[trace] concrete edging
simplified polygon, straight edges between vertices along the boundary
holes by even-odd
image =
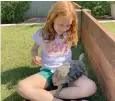
[[[0,24],[0,26],[11,26],[24,25],[35,25],[33,24],[37,25],[44,24],[46,23],[22,23],[18,24]],[[115,22],[115,20],[98,20],[98,22],[102,23]]]

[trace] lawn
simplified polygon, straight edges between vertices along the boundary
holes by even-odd
[[[115,34],[115,22],[104,22],[106,23],[101,23],[106,29],[114,34]]]
[[[21,101],[24,99],[18,95],[16,91],[16,85],[19,80],[23,79],[28,76],[38,72],[40,67],[36,67],[31,65],[31,57],[30,50],[34,42],[32,39],[32,36],[36,31],[37,30],[43,26],[44,25],[27,25],[25,26],[17,26],[1,27],[2,34],[0,35],[2,36],[1,41],[1,50],[2,54],[1,61],[1,75],[2,79],[1,86],[2,93],[1,94],[1,100],[4,101]],[[103,96],[100,89],[99,85],[92,69],[88,62],[88,60],[86,54],[85,54],[85,58],[84,61],[86,65],[86,67],[89,73],[89,77],[96,82],[96,83],[98,87],[97,93],[90,97],[91,100],[89,101],[106,101],[106,100]],[[86,53],[85,52],[82,44],[80,40],[77,47],[72,47],[73,59],[78,59],[78,57],[82,52]],[[40,55],[40,51],[42,50],[39,50],[38,54]]]

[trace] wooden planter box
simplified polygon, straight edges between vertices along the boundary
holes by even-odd
[[[110,101],[115,101],[115,36],[114,36],[100,25],[96,19],[89,13],[86,10],[82,9],[81,10],[81,14],[78,13],[80,13],[80,9],[79,10],[75,10],[77,11],[77,14],[81,15],[81,19],[78,15],[79,23],[80,23],[79,26],[80,29],[79,29],[81,33],[80,34],[81,39],[88,57],[88,59],[90,63],[92,66],[97,78],[99,83],[100,83],[101,89],[103,93],[107,98]],[[77,8],[78,9],[78,6]]]

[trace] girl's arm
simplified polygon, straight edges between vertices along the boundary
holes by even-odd
[[[35,42],[31,50],[31,53],[32,57],[38,56],[38,49],[39,47]]]
[[[38,49],[39,47],[35,42],[31,50],[31,54],[33,58],[32,59],[32,63],[33,65],[37,65],[41,64],[41,57],[38,56]]]

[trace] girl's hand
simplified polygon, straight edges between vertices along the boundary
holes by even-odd
[[[37,56],[35,56],[32,60],[32,65],[40,65],[41,63],[41,57]]]

